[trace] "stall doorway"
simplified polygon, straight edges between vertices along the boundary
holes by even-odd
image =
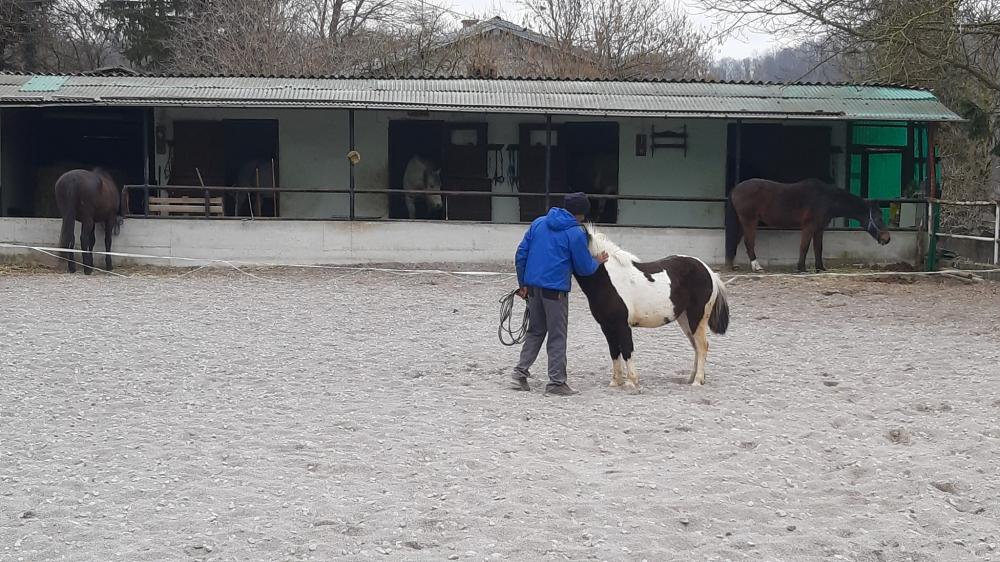
[[[758,178],[782,182],[795,182],[811,178],[815,178],[825,182],[832,182],[831,153],[832,128],[828,126],[786,126],[779,124],[742,124],[742,130],[737,130],[738,124],[730,124],[728,130],[727,155],[727,177],[726,194],[727,198],[735,185],[744,180]],[[734,210],[727,203],[725,217],[727,255],[732,255],[738,242],[739,224]]]
[[[31,108],[4,110],[0,140],[4,148],[0,182],[0,215],[28,217],[60,217],[54,195],[54,185],[59,176],[71,169],[101,167],[108,171],[120,186],[128,184],[141,184],[144,179],[145,156],[143,150],[143,121],[148,115],[147,110],[136,108]]]
[[[619,191],[618,181],[619,165],[619,130],[618,123],[610,122],[589,122],[587,123],[565,123],[562,128],[564,132],[563,145],[566,152],[567,177],[570,191],[579,191],[590,194],[617,195]],[[598,223],[617,224],[618,201],[614,200],[590,198],[591,206],[591,220]]]
[[[550,206],[561,205],[563,193],[578,191],[590,194],[618,195],[618,178],[619,130],[617,122],[576,122],[552,125],[550,147]],[[519,168],[519,191],[526,193],[545,193],[546,129],[545,124],[521,124],[520,129]],[[617,222],[617,201],[591,198],[591,221],[613,224]],[[548,211],[543,197],[521,197],[519,202],[521,222],[530,222]]]
[[[173,156],[168,183],[174,186],[200,186],[202,182],[208,186],[279,187],[278,124],[277,120],[182,120],[173,122]],[[231,192],[224,195],[224,208],[226,216],[249,216],[276,217],[279,213],[279,200],[276,193],[261,193]],[[179,195],[182,190],[175,190],[171,192]]]
[[[441,188],[446,191],[491,191],[492,184],[487,174],[488,162],[487,123],[447,123],[443,121],[413,120],[398,120],[389,122],[389,175],[390,189],[401,191],[406,167],[412,157],[418,156],[429,161],[441,169]],[[430,209],[422,198],[415,198],[415,218],[427,220],[461,220],[490,221],[493,217],[490,197],[465,197],[458,195],[441,197],[445,206],[437,211]],[[409,214],[403,195],[392,193],[389,198],[389,218],[408,218]]]

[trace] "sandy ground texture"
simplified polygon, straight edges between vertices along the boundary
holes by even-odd
[[[801,279],[738,280],[729,289],[733,316],[729,335],[713,336],[705,388],[686,386],[693,353],[677,327],[636,331],[637,362],[644,390],[638,396],[607,388],[611,373],[604,341],[579,292],[570,300],[570,381],[582,393],[569,398],[543,397],[544,355],[529,393],[508,390],[509,369],[518,352],[497,342],[498,299],[510,286],[509,280],[316,271],[195,272],[188,275],[134,270],[128,279],[7,269],[0,282],[0,560],[628,560],[935,561],[1000,560],[1000,310],[998,285],[921,280],[915,283]]]

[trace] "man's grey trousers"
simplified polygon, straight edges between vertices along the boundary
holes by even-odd
[[[522,348],[518,364],[515,368],[514,379],[529,376],[529,370],[536,359],[546,338],[548,338],[546,351],[548,363],[549,386],[566,384],[567,377],[566,366],[566,355],[568,316],[568,293],[529,287],[528,294],[529,327]]]

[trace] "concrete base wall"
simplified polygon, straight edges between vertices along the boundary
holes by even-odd
[[[111,250],[118,252],[211,260],[215,259],[274,264],[423,263],[511,263],[517,246],[526,228],[522,225],[409,222],[285,221],[222,221],[154,219],[127,219]],[[685,254],[698,257],[713,265],[724,263],[724,231],[715,229],[607,227],[603,230],[618,244],[646,260],[673,254]],[[916,232],[896,232],[890,245],[880,247],[863,231],[830,231],[825,236],[825,257],[829,260],[846,259],[876,263],[913,262],[916,250]],[[0,242],[53,247],[58,245],[60,221],[55,219],[0,218]],[[759,234],[757,253],[764,266],[789,265],[796,263],[799,232],[765,231]],[[26,250],[0,248],[0,256],[20,255],[47,263],[55,263],[52,258]],[[155,265],[188,266],[200,263],[180,260],[135,259],[130,261]],[[736,262],[747,265],[742,246]],[[98,249],[103,250],[103,235],[98,228]]]

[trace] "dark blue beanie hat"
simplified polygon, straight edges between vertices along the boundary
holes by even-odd
[[[590,202],[584,193],[580,192],[576,192],[565,195],[563,207],[569,212],[574,215],[581,215],[585,216],[589,214],[590,210]]]

